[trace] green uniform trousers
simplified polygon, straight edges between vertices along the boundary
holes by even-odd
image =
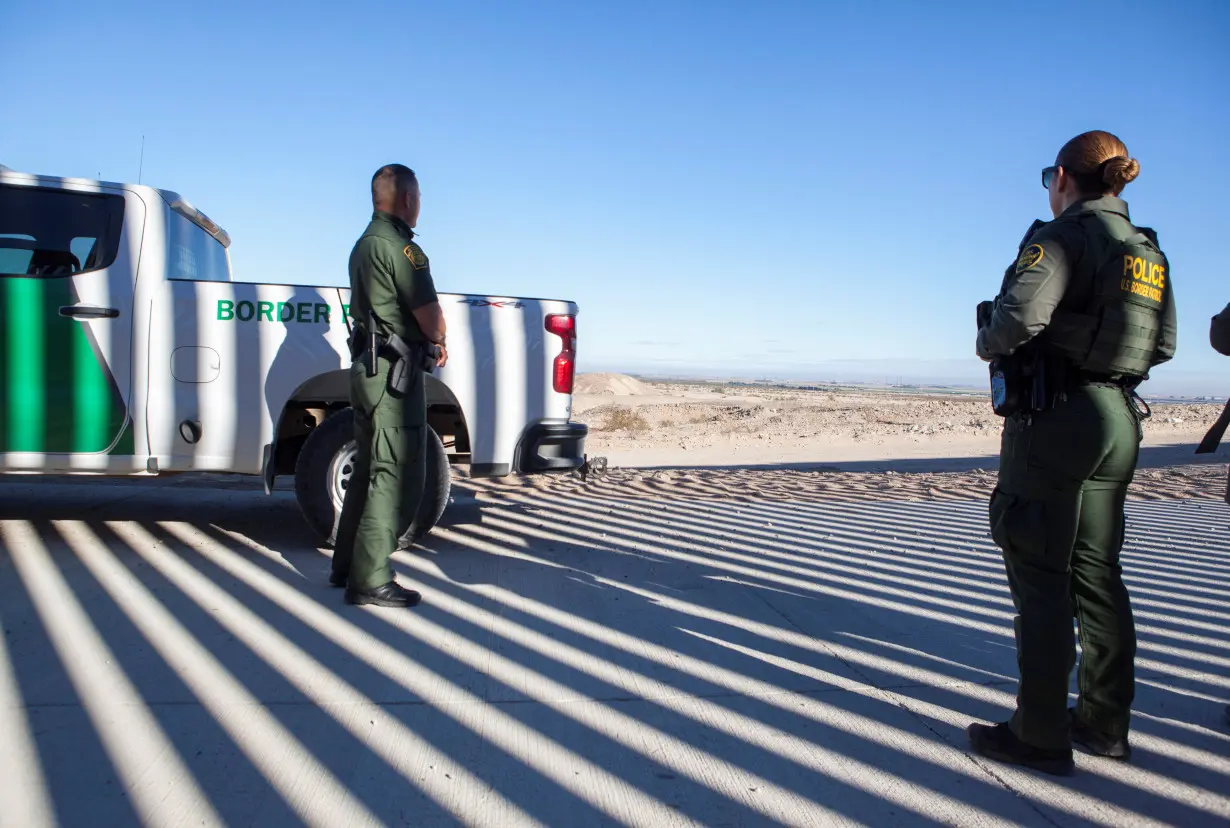
[[[394,579],[389,560],[413,516],[417,513],[425,486],[425,401],[422,377],[404,398],[387,389],[388,361],[379,358],[377,376],[368,378],[364,363],[355,361],[350,370],[350,396],[354,413],[357,456],[339,520],[332,566],[336,575],[348,575],[348,586],[355,589],[374,589]]]
[[[1019,674],[1017,708],[1010,724],[1018,738],[1041,749],[1071,747],[1067,706],[1070,676],[1075,660],[1072,620],[1077,618],[1082,654],[1078,675],[1079,697],[1076,708],[1082,721],[1107,734],[1126,737],[1134,691],[1135,627],[1119,560],[1125,532],[1124,505],[1137,460],[1141,435],[1139,420],[1122,389],[1106,386],[1083,385],[1070,388],[1053,409],[1033,414],[1029,420],[1009,417],[1003,430],[999,479],[989,508],[992,537],[1001,548],[1016,611],[1015,628]]]

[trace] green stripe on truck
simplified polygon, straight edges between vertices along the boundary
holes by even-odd
[[[117,439],[123,437],[114,452],[132,454],[132,438],[122,397],[108,366],[102,363],[80,322],[59,315],[59,308],[77,303],[70,278],[3,277],[0,281],[0,341],[4,346],[0,382],[0,452],[73,453],[105,453]],[[131,325],[131,317],[126,315],[103,324]]]
[[[4,451],[47,452],[45,436],[46,401],[45,396],[48,380],[45,370],[45,283],[40,279],[10,278],[5,280],[4,302],[5,382],[3,407],[6,413]]]

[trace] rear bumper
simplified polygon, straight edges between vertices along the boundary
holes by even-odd
[[[570,471],[581,467],[585,461],[584,446],[589,426],[579,423],[548,422],[533,424],[524,432],[518,446],[514,464],[516,472],[526,474]]]

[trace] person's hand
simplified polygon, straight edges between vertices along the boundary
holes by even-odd
[[[444,344],[438,344],[439,354],[437,358],[436,365],[437,368],[442,368],[447,364],[448,358],[448,353]]]
[[[981,360],[988,363],[992,361],[992,357],[984,354],[983,343],[983,335],[985,328],[980,328],[976,338],[975,353]]]

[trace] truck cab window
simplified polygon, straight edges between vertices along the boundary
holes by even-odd
[[[34,238],[28,235],[0,233],[0,273],[7,274],[23,274],[27,272],[34,248]]]
[[[76,237],[70,243],[69,248],[72,253],[81,264],[83,270],[91,269],[93,262],[91,258],[98,248],[96,238],[88,237]]]
[[[225,247],[202,228],[173,210],[167,210],[167,275],[170,280],[220,282],[231,281],[229,263]]]
[[[33,187],[0,185],[0,276],[34,276],[48,278],[66,277],[111,266],[117,256],[124,209],[124,198],[116,195],[42,189]]]

